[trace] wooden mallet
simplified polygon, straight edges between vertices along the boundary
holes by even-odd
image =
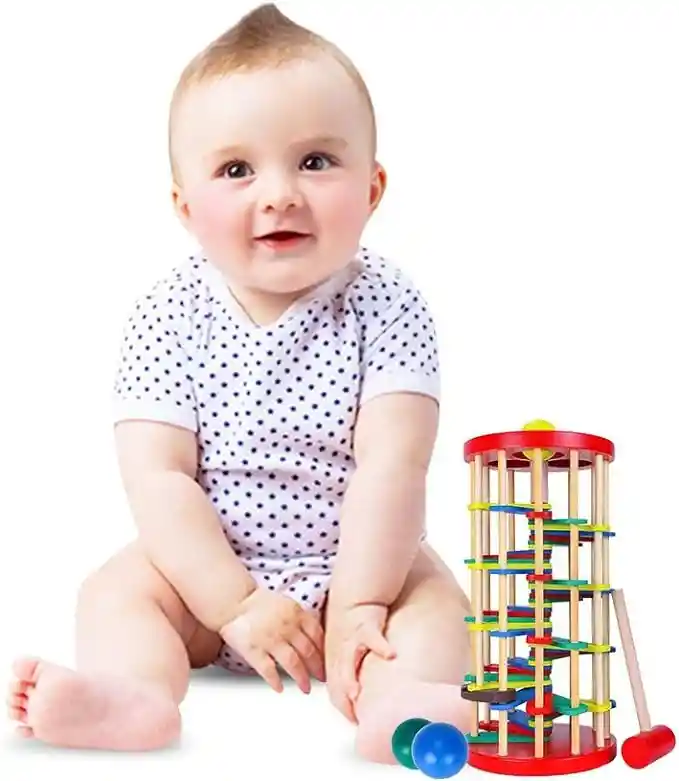
[[[628,766],[637,769],[643,768],[671,752],[674,748],[676,742],[675,735],[669,727],[662,725],[652,726],[648,709],[626,604],[622,590],[617,589],[612,592],[612,596],[620,635],[640,729],[639,733],[626,739],[623,743],[621,750],[622,758]]]

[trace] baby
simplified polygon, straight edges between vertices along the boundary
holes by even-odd
[[[416,716],[469,728],[470,704],[460,698],[460,686],[469,666],[466,595],[425,538],[425,486],[437,430],[439,385],[435,329],[423,297],[399,269],[361,246],[361,233],[385,192],[386,175],[376,158],[375,122],[369,94],[356,69],[333,44],[295,23],[270,4],[257,8],[199,54],[182,74],[170,109],[170,152],[175,212],[201,249],[139,300],[126,328],[115,386],[115,436],[122,477],[139,537],[85,580],[78,597],[75,671],[33,657],[16,660],[8,710],[20,733],[58,746],[149,751],[176,741],[181,729],[180,710],[192,669],[217,664],[236,674],[257,674],[279,693],[285,673],[306,693],[313,679],[326,682],[331,701],[356,727],[356,751],[369,761],[392,762],[391,733],[401,721]]]

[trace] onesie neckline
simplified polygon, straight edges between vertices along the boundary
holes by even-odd
[[[328,300],[345,289],[360,273],[360,263],[356,257],[349,264],[317,285],[309,291],[293,301],[288,308],[284,310],[278,318],[270,323],[260,324],[254,321],[248,314],[236,298],[228,282],[227,278],[206,256],[202,254],[202,271],[209,286],[227,308],[229,316],[240,325],[250,330],[258,332],[269,332],[288,323],[293,317],[304,309],[315,303]]]

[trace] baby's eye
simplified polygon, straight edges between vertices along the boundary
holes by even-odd
[[[302,161],[301,166],[304,170],[314,171],[323,170],[334,165],[334,160],[327,155],[319,153],[315,153],[305,156]]]
[[[244,161],[232,161],[223,166],[220,171],[220,175],[225,176],[228,178],[240,178],[253,174],[251,167]]]

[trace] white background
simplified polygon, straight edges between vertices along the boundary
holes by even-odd
[[[431,539],[466,584],[468,474],[461,455],[464,439],[487,431],[516,428],[532,417],[550,417],[558,426],[611,436],[618,449],[611,476],[612,580],[627,591],[654,722],[679,724],[671,699],[679,690],[666,637],[674,623],[677,522],[677,287],[679,183],[679,4],[670,0],[551,2],[367,2],[292,0],[279,5],[295,19],[334,39],[357,62],[373,92],[380,126],[380,156],[390,175],[388,194],[366,233],[367,244],[399,261],[424,291],[437,318],[444,375],[442,425],[430,487]],[[109,395],[123,320],[134,298],[184,256],[190,245],[171,212],[165,138],[167,105],[176,78],[190,56],[253,6],[241,0],[166,2],[158,14],[149,1],[31,3],[27,0],[4,12],[0,27],[2,118],[0,125],[0,347],[2,359],[0,453],[0,687],[7,685],[11,658],[28,651],[68,664],[72,659],[74,595],[82,577],[134,533],[117,477],[109,417]],[[352,758],[352,729],[332,710],[320,686],[307,698],[291,689],[279,697],[262,686],[200,673],[184,705],[186,735],[180,748],[142,757],[65,752],[15,741],[9,721],[0,728],[0,778],[22,781],[63,771],[71,779],[142,778],[152,769],[172,780],[202,768],[219,778],[407,778],[406,769],[365,765]],[[638,730],[621,652],[613,658],[614,733],[622,740]],[[679,752],[646,771],[646,778],[669,778],[679,771]],[[620,758],[597,777],[633,777]]]

